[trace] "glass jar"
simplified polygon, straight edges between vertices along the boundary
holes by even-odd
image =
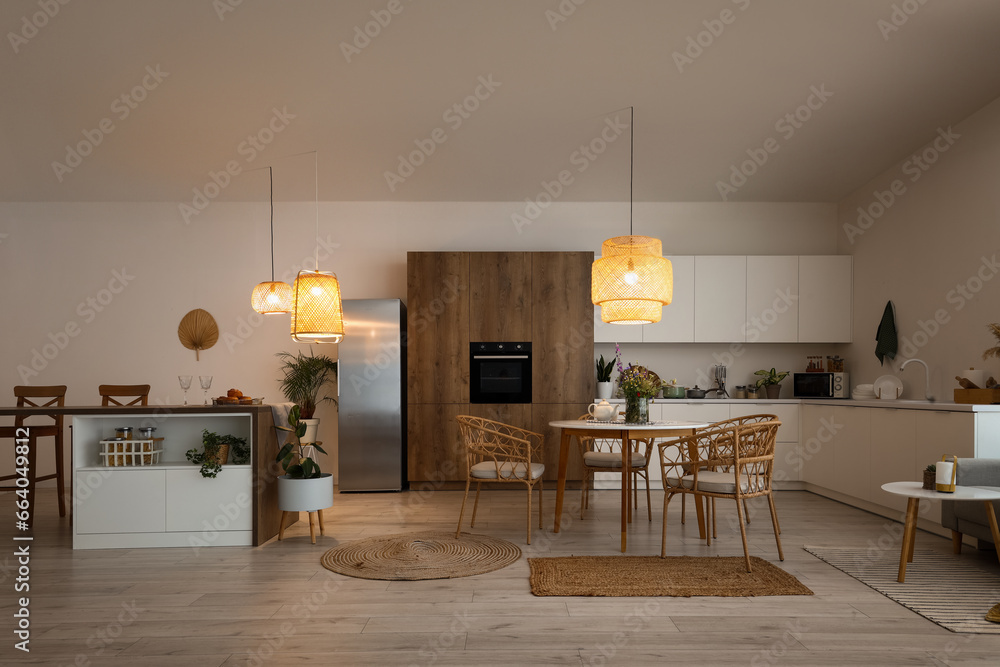
[[[747,391],[746,386],[742,385],[735,386],[732,398],[737,399],[747,399]]]
[[[139,438],[146,440],[150,440],[154,439],[154,432],[156,431],[156,427],[139,427]]]
[[[754,386],[751,386],[746,389],[747,394],[746,399],[757,400],[759,396],[758,395],[758,388]]]
[[[115,438],[129,440],[133,439],[133,427],[117,427],[115,430]]]

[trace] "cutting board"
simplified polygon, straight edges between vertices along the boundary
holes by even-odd
[[[954,390],[954,402],[965,404],[1000,404],[1000,389],[963,389],[959,388]]]

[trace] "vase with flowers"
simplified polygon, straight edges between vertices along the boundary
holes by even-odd
[[[649,400],[654,397],[660,388],[660,380],[655,374],[641,366],[631,364],[623,368],[620,358],[620,352],[616,345],[616,361],[619,372],[618,383],[624,397],[626,406],[625,415],[625,421],[629,423],[649,423]]]

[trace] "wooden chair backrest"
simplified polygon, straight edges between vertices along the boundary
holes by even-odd
[[[99,385],[99,392],[102,397],[102,406],[148,405],[148,396],[150,389],[149,383],[142,385]],[[126,403],[116,400],[120,398],[125,399],[132,398],[132,400]]]
[[[52,386],[14,386],[14,393],[17,400],[17,407],[64,407],[67,385],[54,385]],[[63,415],[49,415],[58,427],[62,427]],[[17,427],[23,426],[25,417],[19,416],[14,419]]]

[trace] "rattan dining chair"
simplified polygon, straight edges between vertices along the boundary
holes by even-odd
[[[148,396],[150,389],[150,384],[134,385],[117,385],[103,384],[99,386],[99,392],[102,398],[102,406],[115,406],[148,405]],[[121,402],[128,399],[133,399],[127,402]]]
[[[593,485],[594,473],[599,472],[622,473],[623,463],[622,449],[620,439],[602,438],[595,438],[588,436],[577,436],[577,442],[584,469],[581,490],[581,500],[580,519],[584,519],[585,510],[589,507],[590,491]],[[651,456],[652,441],[648,439],[632,440],[633,445],[630,463],[633,480],[632,488],[633,492],[632,504],[629,508],[628,518],[631,522],[633,506],[637,511],[638,505],[638,488],[637,479],[641,477],[645,484],[648,520],[652,520],[648,467]],[[588,413],[581,416],[578,420],[586,420],[592,416]]]
[[[471,483],[476,482],[476,494],[470,526],[474,527],[482,482],[523,483],[527,488],[527,544],[531,544],[531,529],[532,491],[537,484],[539,492],[539,528],[542,528],[543,482],[544,464],[533,459],[542,457],[544,435],[499,422],[474,416],[460,415],[457,417],[467,460],[467,477],[464,497],[456,531],[456,539],[460,536],[462,522]]]
[[[35,472],[34,457],[29,472],[34,477],[29,478],[29,492],[33,494],[35,483],[55,478],[57,484],[59,517],[66,516],[64,461],[63,415],[59,414],[42,415],[45,420],[51,420],[40,426],[34,426],[25,423],[28,418],[21,416],[15,417],[15,430],[28,425],[35,433],[29,444],[32,458],[37,452],[37,437],[54,437],[55,473],[39,476]],[[67,385],[55,386],[14,386],[17,407],[64,407]],[[1,476],[0,481],[14,479],[17,474]],[[33,496],[31,506],[35,504]]]
[[[706,529],[707,542],[710,546],[715,529],[714,498],[730,498],[735,500],[747,571],[752,572],[746,536],[745,513],[745,500],[756,497],[767,497],[779,558],[783,560],[779,526],[772,493],[774,449],[780,421],[773,420],[741,424],[725,424],[700,430],[695,434],[672,442],[658,443],[658,451],[664,490],[663,527],[661,539],[661,558],[666,556],[667,507],[674,495],[690,494],[699,499],[710,499],[709,511],[713,530]]]

